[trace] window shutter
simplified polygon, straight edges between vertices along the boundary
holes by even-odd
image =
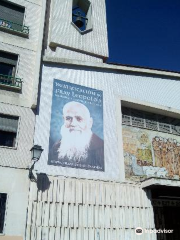
[[[0,51],[0,63],[4,63],[14,65],[12,66],[16,66],[18,58],[18,56],[17,55],[4,52]]]
[[[0,18],[8,21],[23,25],[23,23],[25,8],[23,7],[21,7],[11,3],[4,1],[0,1]],[[12,24],[14,29],[21,30],[22,28],[21,26],[14,24]]]
[[[14,117],[5,115],[0,115],[0,130],[3,131],[16,133],[17,132],[18,124],[18,119],[19,119],[18,117]]]

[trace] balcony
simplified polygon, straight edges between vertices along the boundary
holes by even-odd
[[[10,33],[24,37],[26,37],[26,39],[29,35],[29,27],[27,27],[27,26],[16,23],[3,19],[0,18],[0,30]]]
[[[22,82],[21,78],[14,77],[12,76],[4,75],[0,74],[0,86],[3,87],[11,88],[15,90],[16,88],[16,90],[21,91],[22,87]]]

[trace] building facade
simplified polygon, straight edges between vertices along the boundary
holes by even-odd
[[[105,64],[104,62],[108,56],[108,45],[105,6],[105,1],[83,1],[53,0],[48,2],[47,19],[45,33],[42,68],[39,113],[36,119],[35,137],[34,141],[44,149],[40,159],[35,166],[37,174],[37,183],[31,183],[27,228],[27,239],[60,239],[67,240],[94,239],[98,240],[123,239],[178,239],[179,233],[178,207],[179,189],[179,124],[180,114],[179,87],[179,74],[156,70]],[[173,215],[175,220],[171,221]],[[156,234],[155,230],[160,230]]]
[[[0,4],[0,239],[24,239],[25,235],[26,217],[28,202],[29,185],[28,172],[29,165],[31,164],[31,155],[30,150],[33,144],[35,121],[35,109],[37,105],[37,98],[39,77],[42,42],[44,21],[45,9],[45,1],[39,1],[14,0],[10,1],[1,1]]]
[[[10,234],[23,236],[27,240],[93,240],[117,240],[121,239],[130,240],[143,239],[141,240],[179,239],[179,185],[180,126],[179,73],[109,64],[104,63],[108,57],[108,46],[105,1],[73,0],[48,0],[46,8],[39,95],[36,116],[35,132],[33,131],[35,115],[31,108],[36,107],[36,102],[29,101],[27,106],[17,104],[17,108],[25,111],[24,124],[29,124],[22,133],[22,141],[26,147],[26,151],[19,147],[19,154],[28,153],[33,144],[39,145],[44,149],[39,161],[35,163],[33,172],[34,180],[30,181],[26,169],[31,159],[30,155],[23,156],[21,164],[17,166],[4,163],[2,170],[5,174],[3,186],[8,185],[17,195],[19,204],[22,208],[21,193],[6,180],[10,174],[17,174],[14,178],[19,180],[24,187],[24,210],[16,209],[14,215],[18,217],[22,212],[21,232]],[[42,14],[38,23],[43,22],[43,5],[32,2],[33,6],[42,10]],[[29,93],[37,95],[38,77]],[[4,111],[11,107],[15,112],[16,106],[8,102]],[[13,157],[10,162],[15,164],[20,157]],[[8,231],[8,220],[4,229],[6,235],[10,235]],[[13,118],[12,123],[16,127],[17,120]],[[13,221],[13,217],[8,218],[8,208],[6,218]],[[1,193],[11,194],[5,189]],[[7,158],[7,152],[3,159],[2,164]],[[26,227],[25,236],[21,233]],[[13,93],[3,90],[8,95]],[[12,116],[19,117],[16,112]],[[30,5],[30,0],[24,2]],[[31,100],[35,98],[28,95]],[[30,132],[25,139],[28,130]]]

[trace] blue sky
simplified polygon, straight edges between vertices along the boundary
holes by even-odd
[[[108,62],[154,68],[175,71],[180,71],[180,0],[110,0],[106,0],[107,16],[109,47],[109,54],[110,56]]]

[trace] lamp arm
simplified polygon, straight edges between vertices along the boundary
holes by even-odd
[[[30,168],[29,171],[29,179],[33,181],[34,179],[35,181],[35,178],[32,171],[33,171],[34,167],[34,166],[37,161],[34,161],[34,162]]]

